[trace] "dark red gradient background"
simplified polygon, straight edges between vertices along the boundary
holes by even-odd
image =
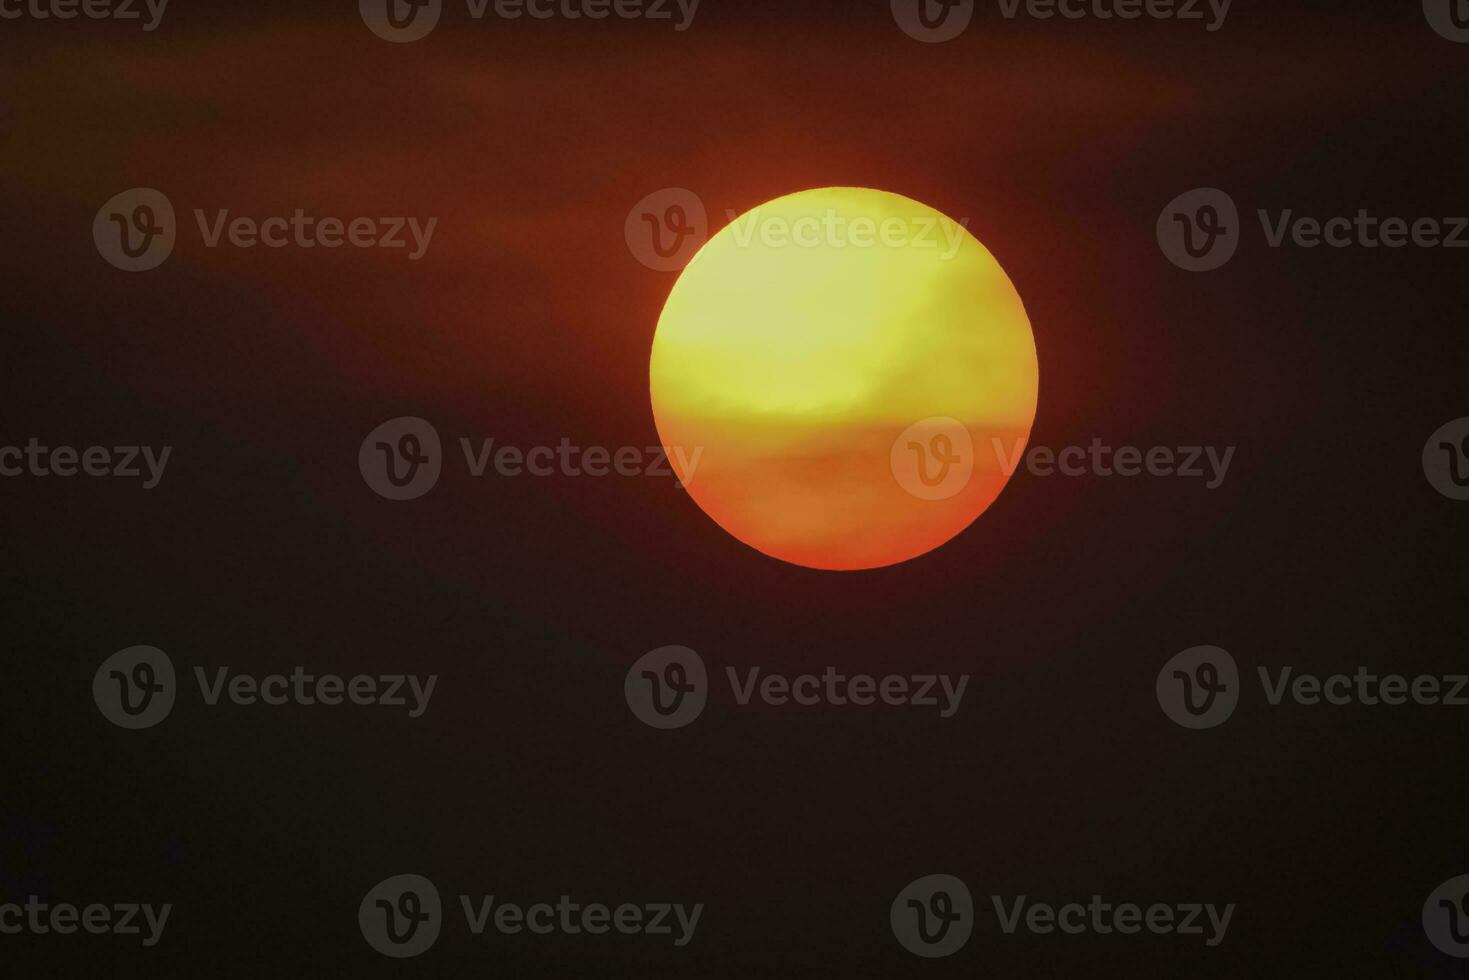
[[[1241,976],[1265,964],[1364,976],[1423,976],[1413,903],[1462,868],[1463,846],[1436,823],[1462,780],[1412,770],[1463,727],[1444,714],[1289,716],[1244,707],[1224,739],[1174,730],[1151,701],[1156,668],[1183,647],[1216,642],[1251,663],[1442,669],[1463,645],[1458,604],[1436,592],[1458,576],[1461,526],[1416,470],[1423,438],[1464,409],[1460,253],[1269,250],[1254,209],[1418,217],[1469,213],[1462,177],[1469,53],[1429,31],[1416,4],[1236,3],[1222,32],[1175,22],[1008,22],[986,9],[957,41],[924,46],[901,34],[882,3],[703,4],[687,33],[647,22],[473,22],[453,3],[430,38],[393,46],[368,33],[350,2],[278,8],[173,3],[153,35],[115,24],[4,22],[0,51],[6,393],[3,441],[173,443],[168,478],[150,494],[72,483],[8,484],[16,688],[13,820],[53,828],[65,845],[10,857],[72,890],[139,883],[192,909],[160,954],[184,970],[222,949],[242,975],[385,970],[356,935],[351,913],[364,889],[387,874],[421,870],[448,891],[672,895],[709,902],[703,944],[676,960],[649,946],[546,950],[446,935],[438,966],[676,974],[893,976],[913,967],[886,933],[886,902],[913,876],[945,870],[1006,893],[1241,902],[1224,949],[1011,939],[933,966],[957,974],[1107,976],[1124,965],[1175,976]],[[1016,476],[996,504],[962,536],[924,558],[878,572],[827,574],[779,564],[730,539],[665,478],[470,478],[456,442],[654,446],[646,357],[671,276],[641,267],[622,241],[627,209],[659,187],[688,187],[719,217],[800,188],[835,184],[883,187],[963,218],[1015,281],[1035,329],[1042,387],[1032,445],[1237,446],[1227,481]],[[184,664],[440,671],[440,699],[422,723],[183,712],[142,743],[119,741],[84,700],[94,664],[129,643],[156,643]],[[707,717],[680,739],[638,729],[619,699],[625,665],[668,642],[693,646],[712,665],[974,674],[958,718],[739,710],[717,688]],[[191,211],[439,218],[429,252],[204,248]],[[356,469],[358,443],[377,423],[402,414],[429,418],[446,442],[445,477],[423,500],[393,505],[369,491]],[[1159,210],[1198,185],[1227,189],[1246,220],[1245,244],[1225,270],[1193,276],[1168,264],[1153,238]],[[97,207],[134,185],[161,189],[179,212],[179,247],[159,270],[130,276],[103,263],[89,237]],[[139,838],[187,855],[160,870]]]

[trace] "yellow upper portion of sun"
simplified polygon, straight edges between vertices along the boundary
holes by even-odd
[[[861,188],[829,188],[780,197],[732,221],[700,250],[677,282],[660,319],[650,370],[656,411],[682,416],[750,416],[858,422],[936,414],[934,394],[943,393],[944,413],[980,423],[1029,419],[1035,403],[1035,372],[1014,372],[1015,362],[1034,359],[1033,339],[1015,291],[989,252],[960,224],[924,205],[896,194]],[[983,316],[987,329],[974,330],[974,316]]]

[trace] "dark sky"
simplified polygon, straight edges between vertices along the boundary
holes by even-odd
[[[1461,661],[1463,511],[1431,491],[1417,461],[1427,435],[1464,410],[1463,252],[1268,249],[1254,212],[1462,216],[1468,50],[1429,31],[1416,4],[1235,3],[1222,31],[1174,22],[1006,21],[987,3],[958,40],[929,46],[903,36],[882,3],[703,4],[689,31],[643,22],[474,22],[453,4],[430,38],[393,46],[367,32],[350,2],[287,10],[174,3],[152,34],[115,23],[6,21],[0,31],[5,277],[0,444],[173,445],[167,478],[153,491],[96,480],[5,480],[9,689],[2,701],[0,901],[40,890],[72,901],[153,896],[179,906],[159,948],[0,936],[0,957],[59,974],[117,956],[117,975],[322,976],[481,969],[509,976],[941,975],[1238,977],[1272,971],[1374,977],[1440,975],[1416,921],[1424,895],[1469,864],[1458,823],[1463,722],[1453,709],[1268,709],[1257,695],[1222,730],[1185,733],[1159,712],[1152,682],[1168,657],[1200,642],[1227,647],[1241,664],[1442,673]],[[429,418],[447,442],[652,446],[646,356],[672,276],[640,266],[622,241],[628,208],[660,187],[691,188],[719,216],[804,187],[879,186],[967,219],[1026,301],[1041,365],[1034,443],[1238,447],[1222,488],[1185,480],[1018,476],[962,536],[921,559],[876,572],[827,574],[777,563],[727,536],[666,479],[469,477],[452,447],[443,479],[424,499],[390,504],[366,488],[355,463],[363,435],[396,415]],[[426,958],[393,965],[363,944],[352,915],[367,887],[398,872],[425,873],[447,893],[706,902],[699,940],[682,951],[639,940],[546,942],[447,935]],[[1228,942],[1210,951],[1175,940],[980,935],[952,959],[919,964],[893,942],[886,907],[904,883],[941,870],[983,894],[1239,903]],[[181,668],[439,673],[434,706],[423,718],[182,703],[161,727],[131,734],[108,726],[86,696],[94,669],[112,652],[140,642],[164,648]],[[621,701],[623,671],[650,648],[692,646],[712,666],[971,673],[964,709],[951,720],[895,710],[741,708],[717,689],[701,721],[676,733],[644,729]],[[237,214],[437,217],[432,246],[420,262],[377,250],[207,249],[193,225],[193,208]],[[1164,203],[1200,185],[1227,189],[1251,227],[1234,262],[1194,276],[1169,265],[1153,236]],[[181,216],[178,248],[160,269],[129,276],[99,259],[88,230],[104,200],[137,185],[162,189]]]

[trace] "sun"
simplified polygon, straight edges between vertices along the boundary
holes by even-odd
[[[650,395],[658,433],[693,501],[735,538],[776,559],[817,569],[850,570],[888,566],[924,554],[958,535],[995,501],[1030,435],[1039,386],[1033,333],[1018,293],[994,257],[961,223],[902,195],[867,188],[829,187],[779,197],[733,220],[702,247],[678,277],[659,319],[650,357]]]

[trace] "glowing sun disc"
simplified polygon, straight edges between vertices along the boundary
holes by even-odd
[[[772,557],[811,568],[849,570],[891,565],[928,552],[960,533],[996,500],[1027,441],[1035,412],[1039,378],[1034,340],[1020,297],[996,260],[961,224],[910,198],[874,189],[833,187],[788,194],[745,213],[712,237],[681,272],[659,318],[650,360],[650,392],[656,427],[681,480],[697,505],[734,537]]]

